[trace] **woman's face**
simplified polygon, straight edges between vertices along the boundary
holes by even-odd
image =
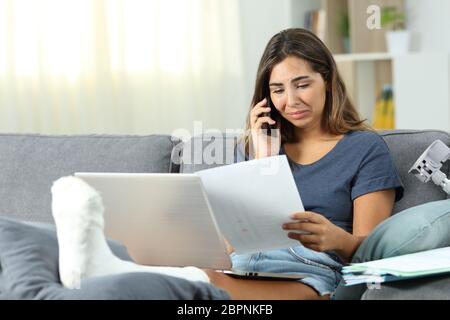
[[[270,97],[275,107],[283,117],[299,129],[309,129],[319,127],[320,129],[322,116],[325,104],[326,94],[326,85],[320,73],[314,72],[307,61],[293,56],[289,56],[281,62],[274,66],[269,79]]]

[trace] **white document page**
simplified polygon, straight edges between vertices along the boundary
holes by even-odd
[[[220,230],[238,254],[262,251],[299,245],[298,241],[288,238],[287,231],[282,229],[282,224],[291,221],[288,216],[295,212],[302,212],[304,208],[287,159],[285,155],[246,161],[196,172],[200,176],[217,223]]]

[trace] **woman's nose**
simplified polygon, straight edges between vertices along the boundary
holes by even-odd
[[[293,90],[287,90],[286,93],[287,94],[286,101],[286,106],[291,106],[289,107],[296,105],[299,98],[298,98]]]

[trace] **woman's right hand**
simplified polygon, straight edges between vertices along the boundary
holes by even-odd
[[[267,103],[267,97],[254,106],[250,112],[250,122],[251,136],[250,147],[254,149],[250,151],[250,155],[253,155],[255,159],[279,154],[280,142],[280,124],[269,117],[271,109]],[[267,135],[267,131],[261,128],[265,122],[269,125],[276,125],[278,129],[271,129],[271,136]],[[269,115],[264,115],[266,113]]]

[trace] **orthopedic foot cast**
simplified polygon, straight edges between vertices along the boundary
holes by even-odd
[[[145,272],[158,273],[194,281],[209,282],[209,278],[205,272],[195,267],[186,267],[182,268],[172,267],[154,267],[144,266],[120,259],[113,254],[107,244],[104,234],[104,220],[103,216],[104,210],[102,200],[98,192],[82,180],[75,177],[70,176],[61,178],[55,181],[51,189],[52,195],[52,213],[56,224],[59,247],[59,265],[60,279],[63,285],[68,288],[79,288],[81,280],[90,277],[132,272]]]

